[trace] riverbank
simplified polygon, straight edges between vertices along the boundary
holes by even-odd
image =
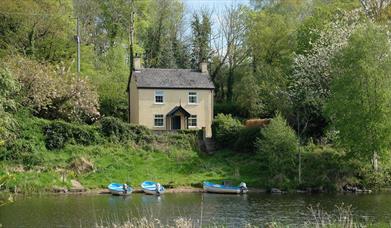
[[[264,182],[255,170],[257,163],[251,156],[244,156],[228,150],[221,150],[212,155],[208,155],[199,151],[197,143],[197,135],[192,132],[181,132],[174,134],[155,135],[140,126],[133,126],[110,120],[97,125],[72,125],[67,123],[50,121],[28,116],[20,115],[20,138],[7,149],[7,155],[0,163],[0,176],[9,176],[3,185],[3,189],[25,193],[36,192],[49,192],[56,188],[71,189],[73,180],[78,182],[86,189],[104,189],[110,182],[127,183],[132,186],[137,186],[145,180],[152,180],[174,189],[193,186],[202,187],[201,183],[206,180],[220,183],[225,180],[230,180],[237,184],[244,180],[249,186],[260,188]]]
[[[104,119],[100,122],[93,125],[80,125],[57,121],[44,120],[21,113],[18,120],[19,124],[19,138],[3,148],[0,163],[0,177],[9,176],[4,182],[0,184],[2,189],[12,192],[31,193],[50,192],[54,191],[63,192],[73,189],[77,192],[81,189],[104,189],[111,182],[126,183],[132,186],[137,186],[145,180],[158,181],[168,189],[176,189],[194,187],[202,188],[202,181],[209,181],[219,183],[228,180],[236,185],[244,181],[250,188],[265,189],[269,190],[275,187],[285,191],[314,192],[326,192],[339,191],[347,183],[353,183],[352,187],[359,186],[380,186],[370,180],[379,180],[375,176],[363,180],[356,177],[352,170],[335,175],[335,170],[339,170],[343,157],[330,152],[325,148],[308,153],[309,157],[303,157],[303,182],[299,185],[296,179],[289,180],[283,175],[268,176],[264,171],[268,164],[254,154],[250,153],[243,153],[226,149],[217,151],[213,154],[205,154],[199,150],[196,131],[187,131],[155,135],[147,128],[127,124],[112,118]],[[75,187],[73,183],[80,183],[81,188]]]

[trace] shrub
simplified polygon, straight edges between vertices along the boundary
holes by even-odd
[[[172,146],[183,149],[183,150],[187,150],[192,151],[190,150],[196,149],[197,145],[197,137],[196,132],[198,131],[193,131],[192,134],[188,131],[180,131],[179,133],[169,134],[166,140],[169,145]]]
[[[101,130],[104,136],[108,137],[112,140],[118,142],[125,142],[129,140],[135,141],[136,143],[147,142],[152,142],[153,138],[153,134],[149,129],[144,126],[140,125],[135,125],[126,123],[114,117],[105,117],[100,120],[101,126]]]
[[[235,103],[216,103],[214,106],[214,113],[219,114],[232,115],[236,117],[243,117],[245,116],[242,109],[241,109],[240,105],[239,105]]]
[[[321,187],[327,190],[333,191],[340,187],[339,184],[343,184],[347,182],[347,178],[349,178],[349,166],[345,161],[344,152],[329,146],[322,146],[311,144],[303,148],[302,159],[302,176],[303,186],[310,187]]]
[[[17,104],[14,99],[16,94],[20,91],[20,86],[12,76],[6,67],[0,64],[0,147],[5,144],[7,140],[11,140],[15,138],[15,132],[13,131],[16,123],[11,113],[16,110]]]
[[[261,130],[262,137],[256,141],[256,149],[257,155],[261,163],[261,168],[264,174],[269,178],[271,186],[277,187],[288,188],[292,187],[295,182],[293,181],[297,176],[297,163],[296,161],[298,140],[293,130],[288,125],[285,119],[279,114],[276,116],[269,125]]]
[[[128,104],[126,99],[122,99],[115,97],[100,97],[100,111],[103,117],[104,116],[110,116],[118,118],[122,120],[122,121],[126,121],[127,120]]]
[[[96,120],[100,115],[98,111],[99,106],[98,99],[98,95],[94,89],[86,79],[79,79],[73,74],[69,73],[65,66],[53,66],[49,64],[42,64],[38,62],[17,56],[8,59],[7,65],[12,73],[22,86],[21,95],[23,105],[32,109],[34,115],[48,119],[61,119],[75,121],[81,121],[92,122]]]
[[[92,126],[84,125],[86,126],[80,125],[75,125],[61,121],[55,121],[43,127],[45,138],[45,143],[46,147],[50,150],[63,148],[67,142],[85,145],[90,145],[99,142],[100,138],[99,133],[96,128],[97,127]]]
[[[242,128],[245,127],[241,124],[239,120],[235,119],[230,115],[218,114],[215,118],[213,122],[212,127],[213,135],[215,139],[219,146],[224,147],[234,147],[239,133]]]
[[[3,160],[10,160],[18,162],[29,168],[33,166],[41,164],[42,158],[40,155],[39,151],[35,142],[30,141],[25,139],[18,139],[11,142],[8,142],[3,150],[0,150],[0,158]]]
[[[261,131],[261,127],[251,127],[249,128],[242,128],[239,132],[237,139],[235,143],[235,151],[239,152],[248,153],[253,153],[255,152],[256,142],[258,139],[262,137]]]

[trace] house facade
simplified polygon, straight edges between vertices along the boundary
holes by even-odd
[[[131,123],[143,125],[153,130],[160,131],[166,131],[184,129],[200,129],[205,128],[206,137],[212,137],[211,125],[213,118],[213,108],[214,86],[210,79],[207,69],[206,63],[200,64],[200,70],[180,69],[167,69],[141,68],[140,59],[135,57],[134,69],[128,83],[129,113],[129,122]]]

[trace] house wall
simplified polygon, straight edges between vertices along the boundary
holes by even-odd
[[[130,105],[129,109],[130,119],[129,117],[130,123],[139,124],[139,96],[138,91],[134,77],[132,77],[131,82],[129,85],[129,94],[128,92],[129,100],[129,105]]]
[[[206,128],[206,136],[211,137],[212,135],[211,126],[213,118],[213,90],[204,90],[198,89],[193,90],[189,89],[138,89],[138,118],[132,119],[132,123],[138,123],[154,130],[169,130],[171,125],[167,121],[166,114],[172,110],[175,107],[180,105],[192,115],[197,115],[197,129]],[[165,116],[164,121],[164,127],[154,127],[154,114],[162,114]],[[155,90],[164,91],[164,104],[155,104]],[[188,104],[188,92],[197,92],[198,100],[198,104]],[[185,126],[184,121],[182,117],[182,126]],[[134,97],[130,99],[135,99]]]

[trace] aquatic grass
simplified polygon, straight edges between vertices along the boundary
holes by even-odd
[[[273,228],[305,227],[308,228],[344,228],[379,227],[391,227],[391,223],[371,223],[367,221],[360,222],[354,218],[352,207],[351,205],[347,205],[343,204],[335,205],[335,213],[328,213],[318,205],[307,207],[308,219],[301,224],[290,225],[282,223],[277,220],[272,222],[268,222],[263,224],[250,224],[250,223],[242,225],[241,227],[250,228],[260,227]],[[170,221],[168,220],[166,225],[162,220],[155,218],[152,213],[147,213],[147,216],[139,217],[131,217],[123,222],[119,222],[118,220],[107,220],[96,225],[96,227],[103,228],[109,227],[122,228],[131,228],[135,227],[146,228],[180,228],[211,227],[209,228],[228,227],[232,225],[227,224],[205,224],[198,219],[194,219],[185,217],[177,217]]]

